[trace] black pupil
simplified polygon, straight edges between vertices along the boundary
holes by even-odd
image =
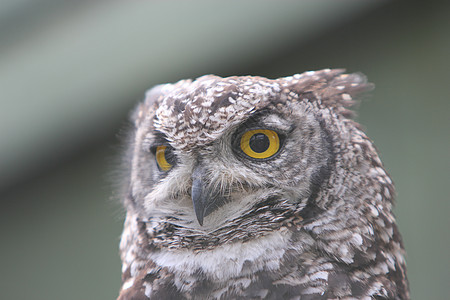
[[[250,147],[254,152],[258,153],[262,153],[266,151],[269,147],[270,143],[269,139],[266,134],[260,133],[255,133],[250,139],[249,143]]]

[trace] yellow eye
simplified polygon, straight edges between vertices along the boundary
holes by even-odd
[[[169,155],[168,151],[167,146],[157,146],[155,156],[156,156],[156,160],[159,167],[162,171],[167,171],[171,169],[173,165],[167,161],[170,160],[168,161],[172,160],[167,156]]]
[[[243,152],[251,158],[262,159],[268,158],[272,156],[277,153],[280,148],[280,140],[278,134],[274,131],[266,129],[258,129],[254,130],[250,130],[244,133],[240,141],[240,147]]]

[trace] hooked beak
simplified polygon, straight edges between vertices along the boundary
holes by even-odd
[[[202,227],[204,218],[208,215],[215,209],[224,204],[226,199],[217,191],[211,188],[211,186],[206,179],[206,170],[201,165],[197,165],[194,169],[192,175],[192,183],[191,196],[193,203],[194,209],[198,222]]]

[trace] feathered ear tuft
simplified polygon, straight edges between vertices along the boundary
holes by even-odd
[[[339,113],[345,117],[350,118],[354,116],[354,110],[349,109],[359,102],[363,94],[373,89],[374,85],[368,82],[366,76],[360,73],[342,74],[343,70],[338,70],[341,71],[332,78],[328,78],[327,82],[317,90],[317,97],[322,100],[322,103],[335,109],[335,111]]]
[[[300,99],[306,99],[320,101],[324,106],[333,108],[338,113],[348,118],[353,117],[354,113],[350,108],[357,104],[360,98],[362,93],[372,90],[374,85],[367,82],[367,78],[361,73],[344,74],[345,69],[326,69],[317,71],[307,72],[301,74],[286,78],[283,87],[297,94]]]

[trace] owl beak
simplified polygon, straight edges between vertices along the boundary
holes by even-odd
[[[207,205],[207,194],[205,190],[205,185],[203,180],[204,170],[201,166],[196,166],[193,171],[192,176],[193,183],[192,184],[191,196],[193,203],[195,213],[198,221],[201,226],[203,225],[203,220],[205,216],[205,213]]]
[[[216,185],[212,184],[208,178],[208,173],[206,169],[199,164],[194,169],[192,175],[192,183],[191,196],[193,203],[194,209],[198,222],[202,227],[204,218],[221,206],[227,202],[227,197],[221,194]]]

